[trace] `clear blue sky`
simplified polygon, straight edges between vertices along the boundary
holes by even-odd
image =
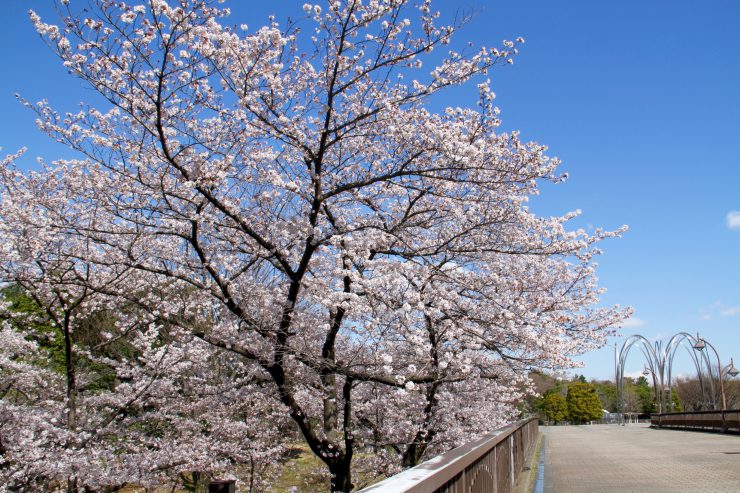
[[[740,210],[740,4],[737,0],[672,1],[500,0],[436,1],[446,13],[473,8],[479,13],[457,40],[497,46],[501,40],[523,36],[527,40],[514,65],[495,71],[491,76],[506,129],[520,129],[523,137],[550,145],[550,154],[559,157],[571,178],[566,184],[546,188],[533,205],[537,211],[549,215],[580,208],[584,213],[575,226],[614,228],[627,223],[631,229],[624,238],[605,243],[599,271],[601,282],[608,290],[603,301],[635,307],[635,317],[621,334],[639,333],[649,338],[665,338],[680,330],[699,332],[717,347],[724,362],[734,355],[740,361],[740,230],[728,227],[728,213]],[[61,110],[74,109],[77,102],[91,98],[91,92],[66,75],[65,70],[36,35],[26,17],[29,7],[50,16],[52,0],[0,1],[0,58],[4,64],[0,85],[0,145],[6,153],[26,145],[30,150],[22,164],[32,166],[38,154],[50,160],[67,153],[36,132],[33,115],[14,100],[16,91],[31,101],[46,97]],[[232,22],[257,27],[273,12],[279,21],[290,15],[300,19],[302,1],[259,2],[231,0]],[[584,375],[604,379],[613,376],[613,349],[607,348],[586,355]],[[628,372],[643,368],[636,350],[629,360]],[[462,104],[462,96],[453,94],[448,104]]]

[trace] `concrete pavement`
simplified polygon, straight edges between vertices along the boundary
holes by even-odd
[[[625,426],[611,425],[540,427],[544,435],[545,467],[544,493],[703,493],[740,492],[740,436],[686,431],[650,429],[648,425],[635,424]]]

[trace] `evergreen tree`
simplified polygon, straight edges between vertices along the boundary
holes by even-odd
[[[574,423],[582,423],[593,420],[600,419],[603,413],[599,399],[594,385],[577,381],[569,384],[566,400],[569,420]]]
[[[568,416],[568,409],[566,400],[557,389],[553,389],[544,395],[540,403],[540,410],[542,414],[546,419],[554,424],[567,420]]]
[[[638,397],[640,404],[639,406],[641,414],[651,414],[657,412],[657,407],[656,405],[654,391],[646,377],[642,376],[635,380],[633,388]]]
[[[612,412],[617,411],[616,385],[610,381],[603,381],[594,383],[597,395],[601,403],[602,409]]]

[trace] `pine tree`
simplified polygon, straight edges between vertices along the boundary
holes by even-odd
[[[599,399],[594,384],[577,381],[569,385],[566,399],[567,403],[568,415],[569,420],[574,423],[582,423],[593,420],[600,419],[603,413]]]

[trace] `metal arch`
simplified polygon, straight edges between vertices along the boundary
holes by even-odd
[[[717,410],[718,406],[717,392],[715,387],[713,371],[711,363],[708,352],[702,352],[701,356],[707,369],[708,379],[709,379],[711,400],[714,410]]]
[[[718,410],[718,402],[716,390],[714,386],[714,377],[712,371],[712,364],[709,357],[709,351],[701,351],[704,360],[707,368],[712,390],[712,398],[714,410]],[[722,410],[725,410],[725,405],[724,388],[722,388],[723,383],[722,378],[723,370],[718,352],[715,346],[702,337],[703,342],[713,351],[717,359],[717,378],[721,388],[722,396]]]
[[[660,357],[662,356],[660,342],[656,341],[655,344],[655,349],[652,353],[652,358],[654,359],[654,363],[649,364],[649,367],[653,384],[653,391],[656,403],[660,401],[659,385],[663,388],[663,379],[664,371],[663,373],[664,358]],[[647,346],[643,345],[640,348],[646,360],[647,361],[651,361],[651,355],[646,350]],[[656,375],[660,375],[660,379],[656,379]],[[665,409],[663,406],[661,409]]]
[[[700,388],[702,395],[702,402],[705,402],[705,391],[703,377],[703,373],[701,369],[701,362],[697,356],[694,347],[698,341],[696,337],[686,332],[679,332],[672,337],[667,343],[664,354],[667,364],[667,369],[668,401],[670,412],[673,412],[672,375],[672,371],[673,361],[676,353],[683,343],[684,345],[686,348],[695,366],[699,380]],[[715,395],[713,382],[710,374],[710,383],[713,397]],[[703,356],[701,361],[707,362],[707,358]],[[714,398],[714,404],[716,408],[716,398]],[[665,394],[663,397],[665,402]],[[666,408],[664,401],[664,409]],[[685,346],[688,342],[688,347]]]
[[[702,394],[702,401],[705,402],[705,388],[702,364],[706,369],[709,379],[713,408],[717,410],[717,392],[713,381],[714,373],[708,351],[702,351],[698,356],[694,350],[700,339],[686,332],[679,332],[673,336],[663,348],[663,341],[657,341],[653,344],[643,336],[636,334],[628,337],[617,354],[615,344],[615,368],[617,408],[619,413],[624,414],[624,375],[626,360],[630,351],[634,345],[638,344],[646,362],[646,366],[652,374],[653,386],[656,401],[660,407],[660,412],[667,412],[669,405],[671,413],[673,409],[672,388],[672,368],[675,355],[681,345],[686,347],[696,368]],[[702,338],[714,353],[719,363],[720,360],[717,349]],[[718,378],[721,378],[722,368],[718,367]],[[666,396],[666,383],[670,399]]]
[[[632,335],[626,339],[621,348],[617,360],[617,369],[616,374],[617,380],[616,384],[617,394],[617,404],[618,412],[623,414],[624,367],[630,350],[634,345],[639,343],[641,346],[641,350],[653,375],[654,388],[657,388],[656,375],[660,375],[660,384],[662,389],[663,362],[658,355],[660,351],[660,344],[656,343],[655,347],[644,337],[640,335]]]

